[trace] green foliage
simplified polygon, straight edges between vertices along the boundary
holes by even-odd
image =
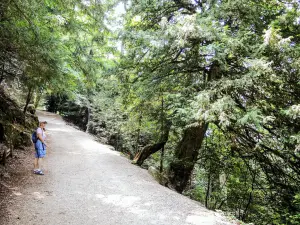
[[[211,209],[219,208],[235,212],[236,216],[246,221],[252,221],[262,224],[291,224],[290,218],[297,218],[299,210],[293,200],[299,191],[300,182],[299,159],[299,76],[299,12],[299,3],[295,1],[256,1],[237,0],[233,1],[168,1],[134,2],[126,17],[126,32],[123,36],[126,55],[121,62],[120,80],[129,99],[126,103],[126,108],[135,102],[154,103],[158,94],[163,91],[167,104],[167,118],[172,121],[175,136],[181,138],[181,132],[184,127],[197,121],[209,122],[211,126],[200,151],[199,171],[198,185],[193,196],[202,201]],[[219,177],[224,173],[226,177],[225,187],[221,187]],[[139,107],[146,115],[148,108]]]
[[[0,61],[0,82],[14,84],[18,80],[30,99],[32,93],[47,93],[46,103],[49,110],[60,113],[73,122],[80,121],[80,127],[97,136],[101,141],[114,145],[116,149],[133,157],[147,144],[157,143],[162,138],[166,125],[172,125],[165,151],[164,167],[179,159],[177,155],[188,158],[189,149],[183,149],[178,155],[177,146],[183,139],[185,129],[199,123],[209,124],[204,140],[196,157],[185,166],[195,166],[191,185],[186,192],[209,208],[229,211],[242,220],[259,224],[299,224],[300,162],[300,89],[299,2],[291,0],[284,1],[274,0],[265,1],[249,0],[202,1],[183,0],[173,1],[100,1],[8,1],[4,0],[0,4]],[[160,153],[155,153],[147,163],[158,165]],[[125,11],[121,13],[116,10],[123,7]]]

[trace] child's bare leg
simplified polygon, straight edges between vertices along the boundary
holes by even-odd
[[[34,170],[38,170],[39,168],[39,159],[37,158],[35,158],[34,163]]]
[[[41,171],[43,163],[43,158],[39,158],[38,161],[39,168],[37,169],[40,169]]]

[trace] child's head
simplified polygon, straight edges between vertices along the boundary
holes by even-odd
[[[40,127],[44,129],[46,124],[47,124],[47,121],[43,121],[41,122],[40,123]]]

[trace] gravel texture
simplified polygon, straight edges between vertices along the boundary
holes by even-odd
[[[103,225],[146,225],[150,224],[161,225],[214,225],[237,224],[234,222],[230,222],[218,213],[206,209],[198,203],[167,188],[160,185],[151,177],[147,171],[131,164],[129,160],[123,157],[117,152],[111,150],[106,146],[94,141],[93,137],[68,125],[57,115],[39,111],[39,120],[47,120],[48,149],[47,156],[44,164],[45,176],[34,175],[28,167],[26,172],[22,172],[19,177],[26,180],[25,184],[9,188],[11,197],[6,208],[8,218],[4,223],[10,225]]]

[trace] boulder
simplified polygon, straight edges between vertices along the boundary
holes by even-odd
[[[108,144],[108,148],[113,151],[116,151],[114,147],[109,145]]]
[[[103,137],[97,137],[97,141],[103,144],[108,144],[108,142],[107,138]],[[111,150],[115,150],[113,146],[109,146],[114,149]]]
[[[150,166],[148,169],[149,174],[152,175],[157,182],[164,186],[167,186],[168,185],[168,181],[167,177],[163,174],[161,174],[159,170],[153,166]]]
[[[33,104],[29,104],[27,108],[27,110],[30,114],[34,115],[36,111],[35,106]]]

